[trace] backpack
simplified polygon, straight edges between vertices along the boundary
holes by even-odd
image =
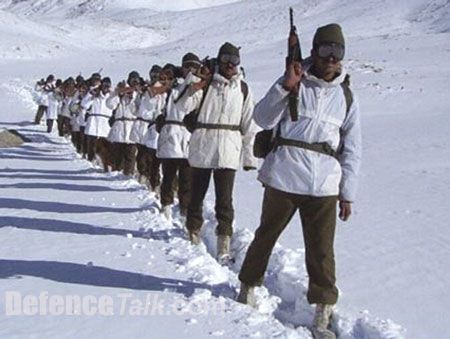
[[[255,139],[253,149],[253,153],[255,157],[264,159],[275,147],[275,138],[279,136],[280,132],[279,126],[275,134],[274,133],[274,129],[260,131],[255,135]],[[350,76],[347,74],[343,82],[340,84],[344,94],[346,102],[346,117],[353,102],[353,95],[350,88]]]
[[[189,113],[184,117],[183,122],[190,133],[194,133],[193,132],[196,128],[199,113],[200,113],[202,107],[208,90],[209,90],[210,84],[209,82],[208,84],[203,91],[202,97],[198,109],[194,110]],[[241,91],[243,95],[243,102],[245,102],[248,96],[248,91],[249,91],[247,83],[245,81],[241,80]]]

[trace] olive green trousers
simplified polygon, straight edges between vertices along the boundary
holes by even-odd
[[[266,187],[264,196],[260,226],[255,233],[255,237],[248,250],[239,275],[240,281],[250,286],[261,285],[263,281],[265,273],[272,250],[278,238],[297,210],[299,210],[302,225],[305,248],[305,256],[306,266],[309,277],[309,283],[307,297],[309,303],[336,304],[338,296],[338,291],[335,284],[334,235],[335,237],[337,196],[317,197],[293,194]]]

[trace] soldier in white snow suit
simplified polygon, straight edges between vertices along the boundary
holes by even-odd
[[[63,96],[62,104],[60,112],[58,116],[58,130],[59,136],[64,136],[70,133],[71,126],[70,125],[71,118],[70,105],[72,100],[73,100],[76,93],[75,80],[70,77],[64,81],[62,88],[62,92]]]
[[[133,125],[136,119],[137,109],[138,87],[140,82],[138,73],[137,75],[130,74],[127,81],[128,87],[123,82],[119,84],[116,89],[106,102],[107,106],[113,110],[113,123],[107,139],[111,144],[111,149],[113,157],[113,170],[123,170],[124,175],[133,175],[135,166],[136,152],[136,146],[134,141],[130,137]]]
[[[131,131],[130,139],[136,143],[137,149],[137,154],[136,158],[137,168],[139,175],[139,182],[147,184],[153,191],[160,185],[159,168],[159,162],[152,161],[154,157],[154,145],[157,134],[155,127],[156,116],[160,115],[165,104],[165,93],[158,94],[155,90],[158,86],[162,86],[158,80],[161,67],[157,65],[153,65],[150,71],[150,82],[142,84],[138,104],[138,108],[135,121]],[[148,137],[147,133],[151,133],[154,137]],[[154,168],[155,162],[158,167]]]
[[[73,97],[73,99],[70,104],[69,108],[71,115],[71,121],[70,119],[71,129],[72,141],[78,153],[83,154],[84,134],[84,130],[85,120],[84,116],[85,112],[81,105],[82,98],[87,94],[88,89],[87,84],[83,81],[78,81],[77,87],[77,91]]]
[[[191,241],[195,244],[200,242],[199,233],[203,223],[202,207],[212,174],[214,179],[216,196],[215,212],[218,224],[216,230],[218,237],[217,246],[218,250],[217,255],[218,259],[224,262],[229,261],[229,247],[233,229],[234,212],[232,197],[236,170],[240,167],[242,158],[244,169],[256,169],[257,161],[252,152],[253,144],[253,137],[257,129],[252,119],[253,109],[253,102],[252,95],[239,70],[240,58],[239,49],[230,43],[226,43],[220,47],[217,59],[217,65],[211,73],[204,67],[205,78],[198,82],[191,84],[189,90],[177,103],[182,111],[187,112],[198,110],[195,127],[189,142],[189,163],[192,168],[192,189],[186,224]]]
[[[45,112],[46,116],[47,128],[47,132],[50,133],[52,132],[54,123],[57,119],[59,113],[61,109],[63,97],[62,86],[62,80],[58,79],[55,84],[54,88],[48,90],[46,95],[47,99],[48,106]]]
[[[179,109],[174,103],[180,96],[186,92],[187,88],[183,78],[177,86],[170,91],[170,96],[167,101],[165,112],[164,122],[161,129],[158,141],[157,157],[161,159],[163,176],[161,188],[161,202],[163,214],[169,219],[171,218],[171,205],[174,201],[174,182],[178,175],[178,189],[179,211],[181,217],[186,218],[191,188],[191,169],[188,161],[190,133],[182,121],[187,113]],[[186,53],[182,59],[182,74],[184,79],[191,72],[195,74],[202,65],[199,59],[194,53]]]
[[[106,103],[107,99],[111,96],[111,80],[107,77],[100,80],[96,79],[92,81],[90,89],[81,102],[82,109],[87,110],[85,130],[84,133],[87,139],[87,152],[89,161],[93,161],[97,152],[102,160],[105,171],[107,171],[108,159],[108,152],[109,144],[106,138],[108,137],[111,128],[109,124],[109,120],[112,115],[112,109],[107,106]]]
[[[337,302],[338,292],[335,283],[334,240],[337,209],[339,204],[339,217],[344,221],[349,218],[355,198],[361,155],[360,113],[357,101],[349,90],[347,73],[341,63],[344,56],[345,44],[340,25],[331,24],[318,28],[314,37],[310,63],[301,66],[298,62],[288,65],[285,75],[276,82],[255,108],[254,117],[257,124],[264,129],[273,129],[278,132],[275,141],[275,149],[268,154],[260,170],[258,179],[265,185],[265,191],[260,225],[250,246],[240,272],[241,290],[238,301],[254,304],[254,286],[261,284],[275,242],[296,211],[299,210],[304,235],[306,265],[309,277],[307,299],[312,304],[317,304],[312,330],[314,337],[322,339],[336,338],[328,328],[333,306]],[[291,120],[289,106],[289,93],[299,87],[298,121]]]
[[[54,82],[56,78],[52,75],[49,75],[45,81],[40,81],[35,85],[36,100],[38,105],[38,109],[35,116],[34,123],[36,124],[40,124],[42,118],[46,112],[48,105],[48,94],[53,90],[55,86]]]

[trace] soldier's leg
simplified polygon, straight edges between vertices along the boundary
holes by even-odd
[[[187,209],[190,201],[192,176],[192,170],[187,159],[178,159],[178,179],[179,184],[178,191],[178,196],[180,208],[180,215],[187,215]]]
[[[70,136],[71,130],[70,118],[66,117],[64,117],[63,120],[63,131],[64,135],[68,135],[69,134]]]
[[[215,212],[218,223],[216,231],[218,235],[225,235],[232,236],[232,225],[234,218],[234,211],[232,198],[236,171],[231,169],[220,169],[214,170],[215,196]]]
[[[87,137],[84,133],[85,128],[86,127],[82,126],[80,128],[80,150],[83,156],[83,158],[86,158],[87,152]]]
[[[294,199],[295,195],[279,191],[266,186],[263,201],[260,225],[256,231],[255,236],[248,250],[239,274],[240,281],[250,286],[261,285],[263,281],[268,262],[274,246],[277,240],[284,229],[291,219],[297,208]]]
[[[60,115],[58,115],[57,118],[57,123],[58,135],[60,136],[64,136],[64,117]]]
[[[145,155],[145,146],[140,144],[137,144],[137,151],[136,160],[138,173],[141,175],[145,175],[146,168]]]
[[[97,152],[102,162],[104,170],[104,172],[108,172],[109,168],[108,168],[111,163],[110,158],[111,151],[110,150],[110,146],[111,148],[109,141],[105,138],[100,138],[98,141]]]
[[[176,159],[164,159],[161,161],[162,167],[162,171],[163,175],[161,189],[161,205],[166,206],[172,204],[174,200],[173,182],[176,176],[177,172],[177,164]]]
[[[96,149],[97,137],[88,135],[87,138],[87,156],[88,160],[92,162],[94,160],[96,152]]]
[[[112,166],[114,171],[119,171],[121,170],[122,156],[122,148],[120,143],[114,142],[111,147],[112,151],[112,160],[113,166]]]
[[[78,135],[79,132],[72,131],[71,134],[71,140],[72,144],[75,148],[77,147],[77,143]]]
[[[136,152],[136,145],[134,144],[124,144],[123,146],[124,150],[123,154],[124,164],[124,174],[127,175],[133,175],[134,173],[135,166]]]
[[[40,123],[45,112],[47,108],[46,106],[40,105],[39,104],[37,112],[35,116],[35,124],[40,124]]]
[[[338,297],[338,291],[335,285],[336,280],[335,275],[334,245],[334,241],[336,222],[336,213],[337,197],[302,197],[300,200],[300,215],[302,223],[305,246],[305,255],[306,265],[309,277],[309,285],[307,297],[310,304],[335,304]]]
[[[156,155],[156,149],[148,149],[150,162],[149,161],[150,166],[149,167],[150,171],[149,176],[150,174],[150,183],[152,190],[154,190],[158,189],[161,184],[161,171],[160,169],[161,165],[161,161]]]
[[[50,133],[51,133],[53,129],[54,121],[53,119],[47,119],[47,132]]]
[[[187,229],[194,232],[200,230],[202,226],[203,222],[203,202],[208,188],[211,175],[212,169],[196,168],[192,168],[192,186],[191,197],[188,209],[186,224]]]

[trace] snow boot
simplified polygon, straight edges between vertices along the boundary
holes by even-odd
[[[243,304],[246,304],[254,308],[256,308],[256,297],[254,293],[255,286],[250,286],[246,284],[241,282],[239,296],[238,294],[237,301]]]
[[[231,237],[227,235],[218,235],[217,238],[217,254],[216,258],[218,262],[222,265],[226,265],[230,263],[231,259],[230,252],[230,245]]]
[[[317,304],[316,307],[314,319],[313,318],[312,332],[314,339],[336,339],[336,335],[332,331],[328,329],[333,311],[333,305],[325,304]]]
[[[200,231],[193,231],[189,230],[188,232],[190,241],[192,245],[200,245],[202,241],[200,235]]]
[[[159,200],[161,195],[161,188],[158,184],[158,186],[156,186],[153,190],[155,194],[155,198]]]
[[[138,182],[142,185],[148,186],[147,185],[147,177],[145,175],[139,174],[138,177]]]
[[[164,205],[166,206],[162,206],[161,212],[167,220],[171,220],[172,218],[172,210],[171,205]]]

